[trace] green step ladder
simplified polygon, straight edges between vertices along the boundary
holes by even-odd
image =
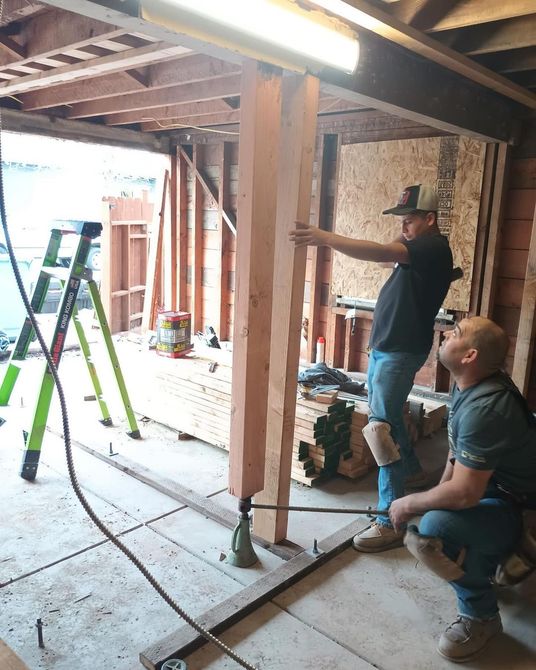
[[[76,301],[82,281],[87,282],[89,292],[113,369],[130,428],[127,434],[134,439],[140,439],[140,434],[130,401],[101,300],[98,288],[91,271],[86,265],[92,240],[101,235],[103,225],[99,222],[71,221],[67,225],[52,229],[39,277],[33,290],[30,302],[32,309],[36,314],[40,313],[44,304],[52,277],[58,278],[62,286],[62,292],[56,324],[50,347],[50,352],[55,365],[59,367],[69,323],[72,317],[102,416],[101,423],[106,426],[112,425],[112,421],[92,357],[88,342],[79,319]],[[54,387],[54,380],[48,364],[46,364],[30,431],[23,431],[25,446],[20,476],[33,482],[36,475]],[[25,359],[34,334],[34,329],[27,315],[15,345],[0,390],[0,406],[7,406],[21,369],[18,363]],[[59,267],[56,262],[64,235],[77,235],[79,239],[69,267]]]

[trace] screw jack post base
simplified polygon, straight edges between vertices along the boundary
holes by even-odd
[[[252,499],[248,499],[241,499],[239,504],[240,514],[238,519],[238,523],[233,532],[231,543],[231,549],[226,558],[226,563],[238,567],[244,568],[249,567],[256,563],[258,559],[251,542],[250,523],[249,511]]]

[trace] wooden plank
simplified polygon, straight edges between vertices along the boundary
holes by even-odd
[[[296,410],[296,396],[307,247],[295,249],[288,239],[289,232],[294,228],[296,220],[309,222],[318,101],[319,81],[316,77],[296,75],[284,79],[282,90],[282,104],[278,183],[278,191],[274,270],[274,293],[277,297],[272,309],[272,323],[278,325],[272,329],[270,362],[264,488],[255,498],[256,502],[266,504],[289,505],[293,435]],[[279,542],[287,536],[288,511],[258,510],[254,516],[254,531],[260,536],[272,542]]]
[[[193,161],[184,149],[180,149],[181,154],[198,180],[208,196],[217,204],[219,203],[219,189],[216,189],[209,179],[205,177],[204,173],[199,166],[195,168]],[[222,215],[225,222],[233,234],[236,235],[236,221],[234,215],[230,212],[226,211],[226,209],[222,209]]]
[[[300,554],[223,602],[196,618],[199,623],[214,634],[218,635],[279,594],[349,547],[362,522],[354,521],[319,543],[319,547],[323,553],[316,556],[309,552]],[[163,662],[171,658],[184,658],[205,644],[206,640],[189,626],[182,626],[181,628],[140,653],[140,660],[144,667],[153,670],[160,668]]]
[[[0,639],[0,667],[3,670],[29,670],[28,666],[12,651],[4,641]]]
[[[498,148],[498,152],[495,172],[487,248],[485,254],[486,258],[483,281],[481,302],[479,311],[480,315],[489,318],[493,318],[494,301],[497,275],[500,259],[500,230],[507,187],[511,149],[507,144],[501,143]]]
[[[112,269],[113,266],[111,254],[112,244],[112,227],[110,211],[111,207],[109,202],[103,200],[102,205],[102,224],[101,243],[102,265],[101,273],[100,294],[101,300],[108,324],[111,329],[112,319],[112,292],[113,288]]]
[[[479,313],[484,275],[485,254],[487,246],[489,226],[491,210],[494,176],[497,156],[497,145],[489,143],[486,147],[480,202],[480,206],[477,226],[474,259],[473,260],[473,273],[471,283],[470,300],[468,314],[472,316]]]
[[[536,316],[536,207],[535,207],[525,280],[521,307],[521,311],[516,343],[513,366],[512,379],[524,395],[528,392],[530,373],[533,361],[534,343]]]
[[[163,248],[164,300],[164,305],[166,310],[176,310],[177,305],[176,284],[177,260],[177,242],[176,179],[176,158],[172,156],[170,158],[171,165],[168,173],[167,188],[165,194],[166,199],[163,210],[164,225],[163,228]]]
[[[155,208],[151,230],[145,295],[143,308],[142,325],[142,332],[155,329],[157,309],[163,298],[162,292],[161,279],[164,218],[164,212],[167,200],[167,191],[169,187],[169,172],[166,170],[160,184],[156,189],[156,194],[162,193],[160,205],[160,209]]]
[[[240,129],[238,199],[237,217],[241,230],[237,238],[235,312],[233,339],[233,375],[229,478],[229,492],[239,498],[249,498],[263,489],[266,441],[266,427],[272,311],[275,227],[277,196],[277,174],[281,105],[281,70],[247,60],[243,67],[241,92],[242,114]]]
[[[191,270],[192,308],[192,328],[194,333],[203,329],[202,317],[203,293],[202,281],[203,259],[202,228],[203,204],[203,191],[197,176],[198,167],[202,164],[202,159],[203,147],[200,145],[194,145],[193,150],[193,157],[191,165],[192,183],[192,209],[193,213],[192,226],[192,246],[193,252]]]

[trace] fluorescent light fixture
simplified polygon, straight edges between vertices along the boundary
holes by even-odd
[[[254,58],[300,71],[308,70],[313,72],[327,66],[350,73],[356,69],[359,56],[359,45],[356,33],[340,20],[315,9],[305,9],[293,0],[142,0],[141,5],[144,18],[163,24],[170,29],[223,47]]]

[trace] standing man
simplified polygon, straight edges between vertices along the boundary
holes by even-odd
[[[450,583],[456,593],[458,604],[458,617],[440,637],[438,653],[451,661],[463,662],[474,658],[494,635],[503,630],[491,579],[499,563],[512,551],[521,536],[523,507],[536,509],[536,422],[524,399],[509,377],[500,371],[508,349],[508,339],[504,331],[493,322],[482,317],[473,317],[462,321],[447,333],[438,355],[439,359],[453,375],[456,382],[449,418],[449,456],[440,484],[427,491],[410,495],[394,501],[390,509],[390,516],[395,528],[402,528],[413,515],[425,513],[418,527],[410,526],[404,540],[408,550],[431,570]],[[536,564],[536,547],[533,539],[523,546],[526,560]]]
[[[438,196],[433,188],[414,184],[403,191],[396,206],[382,212],[402,217],[402,235],[392,243],[384,244],[349,238],[300,223],[289,237],[297,245],[328,246],[352,258],[374,262],[395,264],[395,269],[381,290],[376,305],[369,346],[368,384],[369,422],[363,432],[379,468],[378,484],[379,494],[378,508],[387,511],[393,501],[403,496],[405,484],[415,486],[424,483],[425,476],[411,445],[403,420],[403,407],[414,381],[415,375],[425,362],[432,344],[435,317],[448,291],[452,274],[452,255],[447,239],[441,235],[437,223]],[[353,544],[356,550],[367,552],[383,551],[403,544],[404,528],[393,529],[389,516],[378,516],[373,523],[355,536]]]

